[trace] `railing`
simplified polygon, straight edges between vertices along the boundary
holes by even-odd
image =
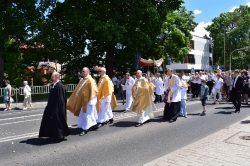
[[[51,86],[32,86],[31,89],[31,94],[48,94],[50,92]],[[24,87],[19,87],[21,88],[12,88],[12,96],[16,96],[16,102],[18,102],[17,97],[17,95],[24,95],[23,88]],[[77,85],[78,84],[68,84],[64,85],[67,92],[73,92]],[[4,88],[0,88],[0,96],[4,96]]]

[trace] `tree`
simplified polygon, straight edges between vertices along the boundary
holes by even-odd
[[[250,45],[250,40],[249,35],[250,27],[249,23],[250,19],[250,7],[246,6],[241,6],[233,12],[229,12],[223,13],[219,16],[213,19],[212,24],[205,29],[210,32],[210,36],[214,41],[214,48],[213,52],[215,56],[216,60],[216,64],[223,64],[224,62],[224,36],[225,38],[225,44],[226,52],[225,50],[226,58],[226,68],[230,67],[229,66],[229,60],[230,62],[229,56],[232,51],[236,49],[242,48]],[[245,52],[236,52],[233,54],[232,63],[232,69],[237,68],[247,68],[247,64],[250,63],[250,59],[248,55],[250,51],[246,50]]]
[[[10,79],[12,74],[14,76],[13,70],[16,72],[26,64],[26,70],[28,64],[30,61],[25,61],[31,59],[31,62],[39,59],[35,56],[30,56],[28,59],[25,53],[19,48],[23,45],[34,45],[34,37],[39,33],[38,26],[42,21],[44,17],[44,13],[46,12],[49,7],[55,3],[55,1],[46,1],[30,0],[28,1],[24,0],[0,0],[0,11],[1,15],[0,20],[0,64],[0,85],[4,78],[4,74],[5,72]]]
[[[185,7],[182,6],[181,8],[173,12],[168,13],[166,17],[165,21],[162,25],[162,29],[161,33],[157,36],[155,44],[151,47],[151,51],[147,53],[149,53],[156,58],[166,57],[171,59],[171,61],[179,62],[183,62],[186,57],[186,56],[190,49],[189,44],[190,46],[190,41],[192,38],[191,31],[194,31],[194,29],[197,25],[197,24],[194,20],[194,16],[192,11],[187,11]]]

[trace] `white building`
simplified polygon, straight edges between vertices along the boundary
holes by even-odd
[[[169,60],[167,66],[166,64],[166,68],[171,68],[175,70],[175,72],[179,73],[183,71],[186,73],[190,73],[192,68],[196,71],[201,71],[199,70],[208,71],[212,70],[212,66],[211,68],[212,62],[212,40],[211,40],[196,36],[193,35],[193,37],[191,41],[190,42],[190,51],[186,57],[183,63],[179,63],[171,62],[171,60]]]

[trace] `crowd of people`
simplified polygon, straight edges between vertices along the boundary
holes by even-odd
[[[192,98],[197,98],[201,101],[202,109],[201,116],[206,116],[206,103],[208,99],[213,100],[213,104],[220,103],[223,96],[228,102],[232,102],[235,109],[235,113],[240,113],[241,103],[248,104],[249,85],[250,81],[248,71],[244,70],[240,71],[238,70],[222,72],[218,70],[211,72],[204,72],[202,71],[190,74],[181,73],[175,74],[173,69],[168,69],[166,74],[162,74],[158,73],[154,74],[150,73],[146,74],[139,70],[132,76],[128,71],[123,79],[118,77],[109,78],[104,67],[99,67],[98,71],[100,78],[98,82],[90,75],[90,71],[86,66],[82,70],[82,78],[68,100],[65,88],[60,80],[60,75],[56,71],[52,75],[53,85],[50,91],[48,102],[44,112],[40,128],[39,137],[50,137],[54,138],[59,142],[65,139],[70,133],[67,123],[67,109],[78,118],[77,128],[78,127],[80,137],[86,134],[91,130],[95,130],[106,124],[112,124],[114,120],[112,111],[116,108],[117,104],[115,93],[119,95],[119,91],[125,92],[126,102],[124,106],[124,113],[132,111],[138,114],[138,120],[135,126],[139,127],[154,117],[154,111],[157,110],[155,103],[165,103],[163,114],[163,118],[171,123],[176,121],[178,117],[183,117],[187,118],[186,102],[188,93],[192,94]],[[24,110],[28,105],[32,108],[31,101],[31,89],[24,80]],[[6,84],[4,101],[6,104],[6,108],[10,108],[11,86],[7,79]]]

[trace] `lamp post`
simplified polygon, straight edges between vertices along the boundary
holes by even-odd
[[[224,28],[224,71],[226,67],[225,53],[225,42],[226,30]],[[230,68],[230,70],[231,70],[231,69]]]
[[[230,54],[230,68],[229,66],[230,69],[228,70],[231,70],[231,63],[232,55],[234,52],[243,50],[248,49],[250,48],[250,46],[246,46],[248,47],[245,47],[233,50]]]

